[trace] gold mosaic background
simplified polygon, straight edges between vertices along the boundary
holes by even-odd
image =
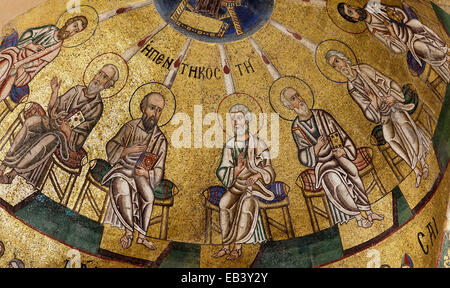
[[[47,105],[51,94],[50,81],[55,75],[62,80],[61,92],[81,83],[85,67],[97,55],[107,52],[122,53],[161,24],[162,20],[154,6],[152,5],[101,22],[93,38],[81,46],[73,49],[63,48],[57,58],[35,77],[30,86],[31,92],[28,100]],[[310,84],[315,94],[315,107],[329,111],[351,136],[357,147],[371,147],[369,135],[372,129],[358,107],[348,95],[346,85],[328,82],[317,69],[311,52],[269,24],[252,36],[282,75],[297,76]],[[423,82],[408,73],[404,55],[394,55],[368,33],[354,35],[343,32],[331,22],[325,9],[299,1],[277,0],[272,18],[316,43],[333,38],[343,41],[352,47],[360,62],[368,63],[401,84],[412,83],[422,99],[436,115],[440,114],[441,104]],[[215,172],[220,161],[221,149],[176,149],[169,145],[165,178],[172,180],[181,189],[175,200],[175,206],[171,207],[168,240],[202,244],[204,235],[204,199],[201,194],[207,187],[219,184]],[[116,97],[105,101],[105,108],[102,118],[90,135],[84,147],[91,159],[99,158],[106,159],[105,144],[129,118],[128,105],[130,97],[139,86],[147,82],[163,82],[169,71],[146,58],[142,53],[138,53],[129,61],[130,75],[127,85]],[[10,247],[0,262],[0,266],[5,266],[9,258],[20,257],[27,267],[62,267],[70,248],[36,232],[0,209],[0,240]],[[436,244],[429,255],[424,256],[416,242],[416,234],[434,216],[439,226],[443,227],[448,194],[449,178],[447,174],[438,191],[426,208],[402,229],[373,247],[380,251],[383,263],[396,267],[400,265],[403,254],[407,251],[417,266],[426,267],[434,266],[439,248]],[[291,122],[280,120],[280,154],[273,162],[278,180],[290,185],[290,210],[296,238],[313,233],[305,202],[294,181],[304,168],[297,160],[297,150],[291,136]],[[272,113],[268,98],[268,92],[273,80],[248,40],[225,44],[231,66],[250,60],[256,72],[241,76],[233,69],[236,90],[250,94],[258,100],[266,113]],[[177,112],[193,116],[195,105],[203,104],[203,115],[216,111],[219,100],[226,94],[223,78],[201,81],[184,75],[178,75],[172,89],[177,98]],[[55,23],[58,16],[66,10],[65,1],[49,0],[9,22],[20,33],[29,28]],[[410,207],[415,207],[430,189],[439,173],[435,152],[429,154],[430,176],[416,189],[414,175],[410,174],[400,187]],[[392,225],[391,216],[369,229],[358,229],[355,221],[340,227],[341,239],[345,250],[381,234]],[[151,252],[137,246],[124,252],[118,245],[121,230],[106,226],[101,247],[124,255],[155,260],[167,245],[168,241],[154,241],[159,250]],[[194,66],[221,67],[217,45],[204,43],[193,40],[183,62]],[[187,38],[169,26],[155,36],[151,45],[166,55],[176,58]],[[260,246],[246,246],[244,257],[233,263],[207,257],[218,248],[214,246],[202,246],[201,267],[249,267]],[[374,165],[387,191],[391,191],[398,183],[381,154],[374,148]],[[0,196],[11,204],[18,203],[33,191],[24,189],[24,181],[17,180],[12,186],[1,186]],[[383,198],[376,190],[370,196],[374,210],[385,215],[391,215],[392,198],[390,194]],[[332,267],[365,267],[367,263],[367,250],[327,266]],[[80,3],[94,6],[101,13],[136,1],[85,0]],[[450,40],[437,24],[437,18],[429,5],[420,10],[426,18],[424,22],[437,32],[450,44]],[[90,265],[100,267],[130,267],[130,264],[106,260],[83,254],[82,261],[93,261]],[[73,207],[87,171],[85,166],[67,207]],[[16,117],[20,109],[16,109],[0,126],[4,130]],[[170,136],[178,127],[169,124],[162,129],[170,142]],[[56,197],[51,187],[47,186],[42,192],[52,199]],[[82,209],[81,214],[94,219],[94,213],[88,209]],[[400,6],[400,1],[389,0],[383,4]],[[286,237],[274,230],[275,241]],[[411,1],[410,5],[422,8],[420,1]],[[156,234],[151,228],[148,235]],[[217,236],[213,241],[220,243]]]

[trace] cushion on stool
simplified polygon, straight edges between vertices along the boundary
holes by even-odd
[[[209,202],[214,205],[218,206],[221,199],[224,194],[225,194],[226,190],[224,187],[220,186],[214,186],[209,188],[208,188],[205,194],[204,195]]]
[[[159,200],[166,200],[171,199],[174,195],[173,191],[174,193],[175,184],[168,180],[165,180],[164,178],[159,186],[155,189],[154,194],[155,198]]]
[[[69,150],[69,159],[66,161],[63,160],[60,154],[60,149],[56,149],[55,154],[59,160],[60,161],[66,166],[72,169],[77,169],[82,167],[82,161],[86,156],[87,158],[87,152],[83,149],[85,148],[81,148],[81,150],[77,152]]]
[[[287,196],[288,191],[285,191],[285,189],[286,185],[282,182],[274,182],[273,184],[266,188],[275,194],[275,199],[271,201],[269,201],[256,197],[258,200],[266,204],[278,203],[285,199]]]
[[[256,197],[257,200],[267,204],[276,203],[280,202],[286,198],[287,196],[288,191],[285,191],[285,184],[282,182],[274,182],[273,184],[266,188],[271,191],[275,194],[275,198],[273,201],[269,201]],[[209,202],[214,205],[218,206],[222,197],[225,193],[227,191],[225,187],[219,186],[214,186],[207,189],[205,194],[204,195]]]
[[[322,187],[316,188],[315,177],[315,173],[314,169],[309,169],[304,171],[300,174],[300,178],[302,179],[304,185],[304,189],[309,192],[318,192],[322,190]]]
[[[379,125],[375,127],[374,128],[371,133],[371,144],[377,146],[381,146],[386,144],[387,142],[384,137],[382,127],[383,126]]]
[[[20,104],[23,99],[29,95],[30,91],[29,86],[27,85],[19,87],[17,87],[14,85],[13,85],[10,92],[10,99],[16,104]]]
[[[112,168],[111,164],[108,162],[102,159],[95,159],[95,166],[90,169],[90,173],[93,178],[99,183],[101,184],[104,177]],[[104,186],[109,186],[110,182],[109,180]]]
[[[414,109],[413,109],[407,112],[411,115],[414,113],[417,108],[419,101],[419,96],[416,91],[412,88],[410,84],[407,84],[402,87],[402,91],[404,95],[405,99],[404,105],[405,104],[409,104],[411,103],[415,105]]]
[[[369,166],[372,162],[372,159],[369,153],[368,154],[370,148],[364,147],[357,149],[357,154],[356,158],[353,162],[356,166],[359,172],[360,171],[364,169]]]
[[[108,172],[113,168],[110,163],[102,159],[95,159],[95,165],[89,170],[92,176],[98,183],[102,183],[103,179]],[[173,197],[174,195],[175,184],[168,180],[164,179],[156,189],[155,188],[154,194],[155,198],[159,200],[167,200]],[[110,187],[110,180],[102,186]]]
[[[14,30],[10,35],[3,37],[3,39],[0,46],[0,51],[9,47],[16,46],[18,42],[19,38],[19,36],[18,32]]]
[[[27,119],[33,116],[46,116],[46,113],[42,106],[40,104],[33,102],[31,103],[27,103],[27,105],[31,105],[24,111],[24,119]]]
[[[410,51],[408,51],[407,54],[407,62],[408,68],[419,76],[423,73],[426,67],[426,62],[422,61],[422,59],[420,63],[419,64]]]

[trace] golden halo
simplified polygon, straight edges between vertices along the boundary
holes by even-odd
[[[84,16],[88,19],[88,24],[86,28],[81,32],[65,40],[64,39],[63,47],[68,48],[74,48],[79,46],[83,44],[89,40],[95,33],[98,26],[99,21],[99,17],[98,13],[95,8],[87,5],[81,5],[72,8],[64,12],[58,19],[56,25],[60,30],[69,19],[78,16]]]
[[[227,120],[227,114],[229,120],[229,114],[232,107],[238,104],[245,105],[253,115],[254,119],[253,118],[250,127],[250,132],[254,133],[258,133],[263,126],[264,122],[259,114],[264,113],[263,109],[259,102],[254,97],[250,95],[245,93],[241,93],[237,92],[223,97],[219,102],[216,113],[220,121],[219,122],[224,132],[232,131],[231,126],[231,122]],[[227,135],[230,136],[235,136],[233,135]]]
[[[362,22],[352,23],[346,20],[342,17],[338,11],[337,7],[340,2],[343,2],[350,5],[363,8],[367,2],[367,0],[327,0],[326,7],[328,15],[331,20],[338,28],[347,33],[354,34],[359,34],[363,33],[367,30],[367,26]]]
[[[96,74],[102,69],[104,65],[108,64],[112,64],[116,66],[119,71],[119,79],[115,82],[114,87],[105,90],[101,92],[102,98],[104,99],[108,99],[113,97],[123,90],[128,81],[129,73],[129,68],[127,62],[118,54],[111,52],[106,52],[108,53],[101,54],[93,58],[84,71],[83,80],[84,85],[87,86]]]
[[[269,99],[272,109],[283,119],[289,121],[294,121],[297,115],[295,111],[291,110],[284,106],[281,100],[281,93],[284,89],[289,87],[294,88],[305,101],[309,108],[311,109],[314,107],[315,101],[314,94],[312,88],[304,81],[294,76],[288,76],[277,79],[272,85],[269,92]]]
[[[331,81],[338,83],[347,83],[347,78],[331,67],[327,62],[325,56],[329,50],[335,50],[340,52],[346,55],[352,63],[352,65],[358,64],[358,60],[354,52],[349,45],[339,40],[331,39],[326,40],[318,44],[315,54],[315,61],[317,67],[324,77]]]
[[[161,115],[158,126],[162,127],[168,124],[172,119],[175,114],[176,110],[176,98],[172,91],[167,87],[163,84],[155,82],[151,82],[143,85],[136,89],[136,90],[131,97],[129,105],[129,112],[132,119],[138,119],[142,117],[142,113],[140,109],[140,104],[144,97],[150,93],[155,92],[161,94],[165,99],[165,106]]]

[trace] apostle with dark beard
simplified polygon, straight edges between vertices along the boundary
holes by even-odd
[[[154,244],[146,239],[147,232],[151,218],[154,200],[154,191],[163,180],[167,150],[167,142],[166,138],[157,125],[165,105],[165,99],[161,94],[153,92],[145,96],[141,102],[140,109],[143,114],[141,118],[133,120],[125,124],[120,130],[107,144],[106,149],[108,160],[113,167],[111,171],[103,178],[103,186],[110,181],[110,203],[103,223],[126,230],[119,242],[124,250],[132,246],[134,230],[138,231],[137,243],[143,245],[151,250],[155,250]],[[149,157],[151,164],[146,168],[141,166],[140,162],[143,157]]]
[[[0,101],[8,97],[13,87],[22,87],[28,84],[45,67],[57,57],[62,47],[65,40],[85,30],[88,25],[88,21],[86,17],[82,16],[76,16],[66,21],[65,25],[60,29],[53,25],[29,29],[22,34],[16,46],[6,48],[0,52]]]

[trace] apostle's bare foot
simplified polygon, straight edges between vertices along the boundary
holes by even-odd
[[[150,250],[156,250],[156,247],[153,245],[154,244],[143,237],[139,237],[136,243],[144,246]]]
[[[12,172],[5,174],[0,174],[0,184],[11,184],[17,174],[13,171]]]
[[[366,228],[370,228],[372,226],[372,222],[365,218],[360,214],[356,216],[357,224],[359,227]]]
[[[427,178],[429,174],[429,166],[426,164],[425,163],[422,167],[422,177],[423,179],[427,179]]]
[[[416,187],[417,189],[420,185],[422,178],[422,174],[418,167],[416,166],[413,170],[415,174],[416,178]]]
[[[214,258],[219,258],[230,254],[229,249],[230,248],[224,247],[222,249],[217,252],[213,255],[211,256]]]
[[[120,240],[121,245],[123,249],[128,249],[130,248],[132,244],[133,236],[132,232],[127,231],[123,237]]]
[[[384,220],[385,217],[383,215],[375,213],[371,212],[373,213],[368,214],[368,221],[372,222],[372,224],[374,220],[380,221]]]
[[[232,261],[233,261],[239,258],[242,254],[242,248],[237,249],[233,250],[230,254],[226,259]]]

